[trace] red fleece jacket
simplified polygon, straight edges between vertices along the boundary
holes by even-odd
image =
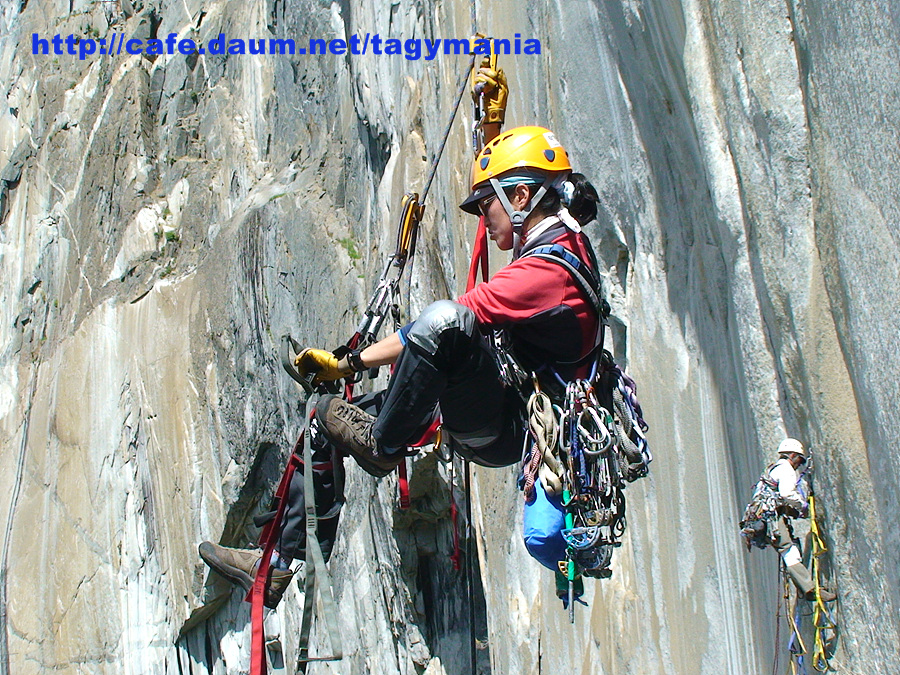
[[[472,309],[481,325],[490,328],[506,328],[512,339],[516,355],[527,368],[534,368],[545,363],[573,362],[587,355],[593,348],[598,326],[598,318],[585,295],[567,270],[559,264],[536,257],[526,257],[513,261],[495,274],[491,279],[458,298],[458,302]],[[552,242],[563,245],[588,266],[590,260],[583,236],[567,229]]]

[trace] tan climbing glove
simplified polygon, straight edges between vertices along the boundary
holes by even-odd
[[[318,349],[306,348],[295,357],[294,364],[301,376],[305,377],[311,374],[316,373],[312,384],[317,385],[324,382],[336,380],[346,377],[352,373],[350,369],[340,370],[337,357],[329,351]]]
[[[490,59],[486,57],[477,71],[473,79],[474,95],[482,95],[484,115],[484,123],[504,123],[505,113],[509,91],[505,74],[502,68],[492,69],[490,65]]]

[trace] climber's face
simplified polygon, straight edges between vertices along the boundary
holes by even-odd
[[[485,223],[489,236],[497,245],[500,250],[505,251],[511,250],[514,244],[513,227],[509,216],[501,201],[495,193],[484,198],[478,203],[479,209],[485,219]],[[507,196],[513,208],[519,210],[527,204],[529,193],[528,187],[524,185],[517,185],[515,189],[507,191]]]
[[[511,222],[502,204],[495,193],[479,201],[479,209],[484,217],[484,222],[490,239],[496,243],[499,249],[504,251],[511,250],[513,246],[513,230]]]

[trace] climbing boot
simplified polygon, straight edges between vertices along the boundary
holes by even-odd
[[[199,555],[209,567],[233,583],[239,585],[249,592],[254,582],[262,554],[260,550],[237,549],[220,546],[211,542],[202,542],[199,547]],[[293,577],[294,573],[289,570],[278,569],[273,567],[270,571],[269,584],[265,594],[264,605],[271,609],[275,609],[283,596]]]
[[[824,588],[820,587],[819,591],[819,595],[823,603],[824,602],[830,602],[836,600],[837,597],[835,593],[831,592]],[[816,593],[814,589],[805,593],[805,600],[816,602]]]
[[[788,574],[804,598],[809,601],[815,601],[816,597],[815,584],[809,571],[801,562],[787,567]],[[825,589],[820,587],[819,594],[823,602],[830,602],[836,599],[836,595]]]
[[[362,468],[373,476],[380,477],[385,476],[398,466],[404,457],[403,453],[387,454],[380,448],[372,433],[376,418],[337,396],[323,396],[316,408],[316,416],[327,437],[335,446],[351,455]]]

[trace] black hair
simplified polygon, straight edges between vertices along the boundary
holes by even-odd
[[[574,192],[570,203],[567,207],[568,211],[583,227],[596,218],[599,197],[595,188],[581,173],[571,173],[567,180],[574,185]],[[557,213],[562,206],[561,196],[556,189],[549,189],[534,210],[540,214],[545,216]],[[528,185],[533,195],[538,189],[538,185]]]
[[[568,180],[574,185],[574,193],[571,202],[567,208],[571,215],[578,221],[580,225],[584,226],[596,218],[597,214],[597,205],[599,201],[599,197],[595,187],[581,173],[571,173]]]

